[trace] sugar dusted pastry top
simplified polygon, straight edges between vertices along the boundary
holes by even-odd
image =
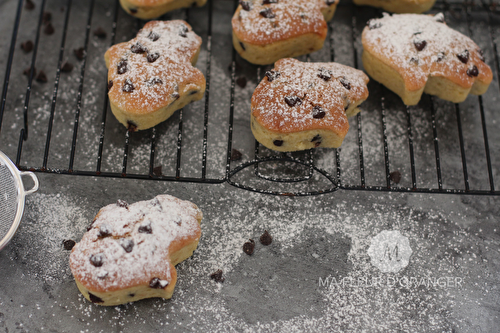
[[[232,22],[233,30],[240,40],[257,45],[264,45],[309,33],[315,33],[325,39],[327,32],[327,26],[324,18],[322,12],[327,6],[339,1],[337,0],[331,1],[327,0],[250,0],[246,1],[241,1],[233,17]]]
[[[169,262],[169,253],[179,249],[188,240],[199,239],[201,232],[198,220],[201,219],[201,211],[191,202],[181,200],[169,195],[161,195],[149,201],[143,201],[128,205],[122,201],[106,206],[100,210],[88,232],[84,235],[81,241],[74,246],[70,258],[70,263],[73,274],[83,284],[93,290],[104,291],[113,291],[126,288],[140,284],[149,284],[152,276],[157,277],[165,281],[170,281],[172,267]]]
[[[412,91],[420,89],[426,84],[429,75],[436,76],[442,76],[463,87],[471,87],[475,80],[488,83],[492,80],[492,73],[490,67],[485,64],[481,49],[468,37],[448,27],[444,22],[444,17],[441,13],[436,15],[410,14],[385,14],[382,18],[370,20],[364,30],[362,36],[362,42],[364,49],[395,69],[403,78],[406,84],[406,89]]]
[[[336,63],[313,63],[301,62],[295,59],[288,58],[277,61],[273,70],[268,72],[256,89],[253,95],[251,104],[252,114],[261,125],[272,131],[290,133],[299,131],[319,129],[332,129],[338,132],[348,132],[348,123],[345,111],[351,101],[363,100],[367,98],[368,94],[367,84],[369,79],[363,72],[347,66]]]
[[[176,100],[179,95],[179,87],[185,90],[195,89],[197,85],[205,85],[204,75],[197,69],[193,67],[191,62],[195,59],[202,42],[201,38],[195,34],[186,22],[179,20],[173,21],[149,21],[139,32],[137,37],[128,42],[118,44],[111,47],[106,53],[105,57],[108,69],[109,91],[109,100],[121,109],[131,113],[139,114],[152,112],[168,105]]]

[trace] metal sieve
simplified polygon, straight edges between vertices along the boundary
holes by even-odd
[[[23,214],[25,202],[25,196],[38,190],[39,182],[34,173],[30,172],[20,172],[8,157],[0,151],[0,250],[8,243],[16,231],[18,227]],[[22,176],[30,176],[35,184],[31,190],[25,190],[24,185],[22,180]]]

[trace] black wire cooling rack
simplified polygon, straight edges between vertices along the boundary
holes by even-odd
[[[24,2],[20,0],[13,9],[10,47],[5,48],[5,70],[0,108],[0,148],[13,158],[20,169],[46,173],[204,183],[227,183],[251,191],[282,195],[312,195],[342,190],[354,190],[498,195],[495,185],[498,175],[500,144],[500,107],[497,103],[499,63],[497,45],[500,32],[500,15],[495,2],[438,2],[432,12],[444,11],[449,25],[472,37],[480,46],[494,72],[494,80],[487,94],[479,97],[471,96],[462,104],[453,104],[425,95],[418,106],[407,107],[392,93],[375,82],[370,82],[370,97],[361,107],[363,111],[350,121],[350,131],[341,148],[277,154],[258,144],[249,130],[249,100],[253,90],[268,67],[254,66],[241,59],[232,49],[230,19],[237,1],[211,0],[202,8],[182,10],[166,15],[162,19],[182,18],[188,21],[204,41],[198,64],[206,76],[207,86],[204,100],[185,107],[164,123],[145,131],[130,133],[110,115],[106,91],[107,72],[101,59],[106,47],[133,37],[144,23],[129,16],[120,8],[118,0],[85,2],[45,0]],[[342,0],[329,27],[329,35],[323,50],[300,59],[306,61],[336,61],[362,69],[360,34],[369,18],[381,16],[381,11],[366,7],[356,7],[352,3]],[[34,44],[31,52],[21,52],[21,46],[29,38]],[[38,76],[41,67],[45,68],[46,82]],[[83,48],[78,61],[73,54],[79,47]],[[73,70],[68,74],[68,62]]]

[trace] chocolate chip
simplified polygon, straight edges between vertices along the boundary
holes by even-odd
[[[413,41],[414,45],[417,50],[417,51],[421,51],[426,47],[427,43],[425,40],[420,40],[422,39],[415,38]]]
[[[147,37],[148,38],[154,42],[158,40],[160,37],[160,35],[159,34],[152,31],[151,31]]]
[[[69,251],[73,249],[73,248],[76,244],[77,243],[73,240],[63,240],[63,245],[64,249]]]
[[[246,52],[246,49],[243,43],[241,42],[239,42],[240,45],[244,52],[245,50]]]
[[[23,69],[23,75],[29,76],[31,71],[31,70],[30,66],[28,69],[27,67],[24,71]],[[33,68],[33,76],[36,77],[37,70],[35,69],[37,68]]]
[[[117,74],[123,74],[127,72],[128,70],[128,64],[127,60],[121,60],[117,65]]]
[[[260,240],[261,244],[265,245],[266,246],[271,244],[272,242],[272,237],[266,229],[265,232],[260,236]]]
[[[284,141],[282,140],[274,140],[273,143],[274,145],[279,147],[283,145]]]
[[[412,63],[418,65],[419,63],[419,57],[417,56],[412,56],[410,59],[410,63]]]
[[[81,48],[75,49],[73,50],[74,54],[78,60],[83,60],[85,55],[85,51],[84,47],[79,47]]]
[[[162,176],[162,166],[160,165],[153,168],[153,174],[156,176]]]
[[[483,55],[483,51],[484,50],[480,49],[475,50],[477,51],[479,58],[481,61],[485,62],[484,53]]]
[[[324,110],[319,106],[314,106],[313,109],[312,115],[314,119],[320,119],[324,118],[326,114]]]
[[[139,233],[143,233],[152,234],[152,228],[150,223],[149,223],[147,224],[146,224],[139,226],[138,231]]]
[[[46,75],[43,70],[42,71],[41,69],[36,77],[36,81],[40,82],[41,83],[46,83],[48,80]]]
[[[479,73],[478,68],[477,69],[476,65],[472,65],[474,66],[470,68],[467,70],[467,75],[473,77],[477,77]]]
[[[127,130],[130,132],[136,132],[137,130],[137,125],[131,121],[127,121]]]
[[[134,245],[134,241],[131,239],[125,239],[121,240],[120,244],[125,251],[125,252],[129,253],[132,252]]]
[[[344,77],[343,77],[339,79],[339,82],[343,85],[345,89],[349,90],[351,89],[351,85],[349,81]]]
[[[262,5],[268,4],[272,4],[277,3],[280,1],[278,0],[263,0]]]
[[[370,31],[371,30],[378,29],[378,28],[382,27],[382,23],[375,20],[375,19],[370,19],[367,23]]]
[[[150,85],[161,84],[164,82],[160,79],[160,78],[154,77],[156,78],[153,78],[146,82]]]
[[[93,294],[89,292],[88,295],[89,293],[89,298],[91,302],[96,303],[102,303],[104,302],[100,297],[96,296]]]
[[[52,35],[55,31],[55,30],[52,24],[50,23],[48,23],[44,28],[43,32],[47,35]]]
[[[312,138],[314,139],[311,139],[311,142],[321,141],[321,137],[318,133],[315,137]]]
[[[101,239],[112,235],[112,231],[110,227],[106,224],[101,224],[99,228],[98,238],[102,238]]]
[[[180,94],[178,92],[174,92],[172,95],[172,96],[174,99],[175,100],[179,99],[180,98]]]
[[[464,50],[466,51],[461,52],[463,53],[457,54],[458,59],[463,63],[465,64],[467,63],[469,59],[469,55],[470,55],[468,50]]]
[[[147,48],[138,42],[137,43],[131,46],[131,50],[133,53],[140,54],[144,53],[148,51]]]
[[[318,77],[326,81],[329,81],[331,78],[333,73],[331,73],[333,72],[322,67],[319,69]]]
[[[160,56],[161,55],[157,52],[153,52],[155,53],[148,53],[147,56],[147,61],[150,63],[152,63],[156,61]]]
[[[285,99],[285,101],[290,107],[299,106],[302,104],[302,99],[296,96],[286,96]]]
[[[131,298],[135,297],[135,294],[131,293],[127,296],[129,296]]]
[[[129,93],[133,92],[135,88],[131,80],[127,78],[125,81],[124,85],[123,83],[122,91],[125,92]]]
[[[149,285],[150,288],[158,289],[162,289],[169,285],[168,281],[159,279],[159,278],[154,277],[150,282]]]
[[[113,87],[113,82],[114,81],[110,80],[109,79],[107,87],[108,91],[112,89],[111,88]]]
[[[189,31],[188,27],[186,25],[182,24],[181,23],[179,30],[179,35],[182,37],[187,38],[187,34]]]
[[[72,71],[74,67],[71,63],[67,62],[63,62],[65,63],[61,66],[61,71],[64,72],[70,72]]]
[[[231,161],[238,161],[242,159],[242,153],[236,149],[232,148],[231,155]]]
[[[91,255],[89,259],[92,265],[96,267],[100,267],[103,265],[104,261],[104,257],[102,253],[98,253],[100,254]]]
[[[435,21],[440,23],[444,23],[445,21],[444,15],[441,13],[439,13],[434,16]]]
[[[247,79],[243,76],[241,76],[236,79],[236,83],[239,87],[244,88],[245,88],[247,83]]]
[[[43,24],[47,24],[51,22],[52,16],[50,12],[44,12],[42,18],[42,22]]]
[[[260,15],[266,18],[267,18],[271,19],[276,17],[275,13],[273,12],[271,8],[265,8],[259,12]]]
[[[249,239],[249,241],[244,243],[243,247],[243,251],[248,255],[252,255],[254,251],[255,245],[255,241],[251,239]]]
[[[22,43],[21,44],[21,48],[24,52],[28,53],[32,51],[34,46],[33,42],[30,40],[27,41]]]
[[[436,62],[438,62],[442,61],[445,57],[445,53],[443,52],[439,52],[437,55]]]
[[[25,3],[25,7],[27,10],[31,10],[35,8],[35,4],[31,1],[33,0],[26,0]]]
[[[392,171],[389,176],[391,181],[397,184],[399,183],[402,177],[401,173],[398,171]]]
[[[281,74],[281,73],[277,71],[271,70],[266,72],[265,75],[268,79],[269,82],[271,82],[278,78]]]
[[[138,10],[137,8],[129,8],[130,13],[133,14],[137,14]]]
[[[105,30],[101,27],[99,27],[93,32],[94,36],[95,36],[101,39],[102,39],[106,38],[107,34]]]
[[[128,203],[125,201],[121,199],[118,199],[117,201],[117,205],[122,208],[127,208],[128,210]]]
[[[240,0],[239,2],[242,7],[242,9],[246,11],[250,11],[251,10],[251,6],[249,1],[244,1]]]
[[[215,282],[220,283],[224,282],[225,278],[222,277],[223,271],[219,269],[220,270],[218,270],[210,275],[210,278],[215,281]]]

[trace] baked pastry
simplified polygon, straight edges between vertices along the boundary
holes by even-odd
[[[148,129],[170,117],[176,110],[180,109],[192,101],[200,100],[204,94],[206,84],[205,79],[201,71],[193,67],[197,60],[202,41],[200,37],[194,33],[188,23],[180,20],[166,21],[150,21],[139,32],[136,37],[130,41],[112,46],[105,54],[106,65],[108,69],[108,93],[111,109],[118,121],[124,125],[131,131]]]
[[[233,44],[235,49],[243,58],[252,63],[260,65],[271,64],[282,58],[298,56],[316,51],[322,48],[326,37],[328,28],[326,24],[333,16],[339,0],[250,0],[240,2],[232,19],[233,37]]]
[[[427,11],[431,9],[435,3],[436,0],[353,0],[353,3],[357,5],[365,5],[383,9],[390,12],[395,13],[422,13]]]
[[[360,112],[358,107],[368,96],[367,84],[369,79],[363,72],[347,66],[336,63],[317,63],[301,62],[295,59],[288,58],[277,61],[273,70],[266,72],[265,76],[256,89],[251,100],[251,128],[256,140],[269,149],[285,152],[303,150],[316,147],[339,147],[348,131],[349,127],[347,118]]]
[[[160,195],[151,200],[138,202],[130,205],[121,200],[105,207],[99,211],[87,233],[83,236],[82,240],[73,247],[70,257],[70,267],[78,287],[86,299],[97,304],[109,306],[127,303],[146,298],[156,297],[171,298],[177,279],[177,274],[174,266],[192,255],[197,246],[201,233],[200,225],[202,213],[194,203],[181,200],[169,195]]]
[[[482,51],[470,38],[448,27],[444,22],[444,17],[441,13],[434,16],[419,14],[398,14],[390,15],[386,14],[383,18],[370,20],[364,29],[362,35],[363,53],[362,57],[364,68],[371,78],[379,82],[400,96],[406,105],[414,105],[418,103],[423,92],[457,103],[464,101],[469,94],[480,95],[486,92],[492,79],[492,72],[489,66],[485,63]]]
[[[156,18],[168,12],[181,8],[186,8],[191,7],[195,5],[199,7],[203,6],[207,0],[119,0],[122,7],[127,13],[136,17],[142,19],[146,20]]]

